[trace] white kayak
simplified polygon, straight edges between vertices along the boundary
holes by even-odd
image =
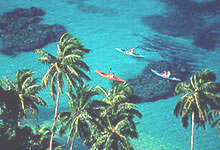
[[[137,57],[144,58],[144,56],[140,54],[134,53],[129,53],[125,52],[128,51],[123,49],[117,48],[115,48],[116,50],[122,53],[132,56]]]
[[[158,71],[151,69],[152,72],[157,75],[163,78],[176,81],[181,81],[181,79],[180,78],[172,77],[167,77],[159,73]]]

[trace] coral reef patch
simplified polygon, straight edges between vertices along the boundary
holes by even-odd
[[[142,21],[143,25],[147,26],[159,33],[164,34],[175,37],[182,37],[194,40],[191,43],[200,48],[208,50],[215,50],[220,36],[219,30],[220,30],[219,22],[220,16],[219,18],[220,10],[220,1],[216,0],[210,1],[197,2],[190,0],[179,1],[178,3],[174,0],[160,0],[165,3],[165,8],[166,12],[162,14],[156,15],[151,15],[142,17]]]
[[[148,102],[155,101],[159,99],[167,98],[174,95],[174,89],[176,85],[179,82],[165,79],[158,76],[151,72],[151,68],[156,70],[159,72],[168,71],[168,69],[171,73],[171,76],[174,76],[183,79],[185,79],[183,71],[186,69],[180,68],[184,66],[180,66],[174,65],[166,61],[162,60],[162,61],[155,62],[147,65],[141,74],[136,77],[137,78],[129,79],[128,82],[133,89],[134,90],[135,98],[137,95],[137,101],[135,101],[136,103],[143,102]]]
[[[32,51],[37,48],[41,48],[49,43],[55,42],[58,41],[61,35],[66,32],[66,30],[64,26],[57,24],[52,25],[44,24],[39,24],[43,17],[39,17],[45,15],[45,13],[42,9],[34,7],[33,7],[25,9],[26,8],[18,8],[13,10],[9,12],[7,12],[0,16],[0,37],[1,41],[0,52],[1,53],[8,55],[13,56],[19,53],[20,52],[28,51]]]

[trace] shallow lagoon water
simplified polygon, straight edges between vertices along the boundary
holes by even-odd
[[[128,0],[115,1],[113,0],[95,0],[91,1],[87,0],[9,0],[5,1],[0,1],[0,14],[15,8],[28,8],[33,6],[41,8],[46,12],[41,23],[50,24],[59,24],[64,25],[69,33],[80,39],[85,48],[91,49],[91,52],[84,58],[91,70],[89,74],[91,78],[90,85],[100,85],[106,88],[110,88],[112,82],[95,74],[94,70],[100,70],[104,72],[108,72],[110,67],[117,76],[127,80],[136,76],[141,73],[145,66],[150,62],[164,59],[156,52],[151,52],[140,50],[139,51],[146,56],[146,59],[142,60],[126,56],[116,51],[115,47],[130,49],[130,48],[143,45],[143,36],[162,35],[164,34],[145,25],[142,18],[146,16],[161,15],[169,15],[170,11],[165,0],[150,0],[146,1]],[[177,118],[172,114],[178,97],[172,97],[168,99],[162,99],[155,102],[138,104],[140,110],[143,115],[142,119],[138,119],[139,123],[137,127],[139,132],[139,138],[131,141],[135,150],[186,150],[190,149],[190,128],[184,129],[181,125],[181,120]],[[14,79],[16,71],[19,69],[28,68],[36,72],[35,76],[42,77],[48,67],[44,65],[38,64],[37,60],[39,56],[31,52],[21,53],[14,57],[7,56],[0,54],[0,76],[7,75],[10,79]],[[185,37],[178,37],[168,36],[172,38],[174,43],[177,42],[187,47],[195,49],[195,53],[191,54],[202,63],[204,69],[207,68],[211,69],[217,74],[218,82],[220,77],[219,58],[220,54],[219,47],[217,43],[215,51],[208,51],[194,46],[192,39]],[[195,150],[216,150],[220,149],[220,143],[215,129],[208,126],[205,130],[200,128],[195,131]],[[42,109],[39,113],[39,121],[43,123],[48,124],[52,121],[52,117],[54,104],[50,97],[48,88],[40,93],[43,98],[48,102],[48,107]],[[56,53],[56,43],[51,43],[42,48],[55,55]],[[61,98],[60,109],[65,109],[65,98]],[[204,55],[196,55],[196,51],[202,51]],[[76,144],[77,149],[88,149]],[[167,2],[172,2],[172,0],[167,0]],[[198,3],[202,1],[194,1]]]

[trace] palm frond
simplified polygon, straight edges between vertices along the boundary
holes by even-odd
[[[103,135],[97,139],[96,140],[94,144],[92,145],[90,150],[96,150],[101,148],[101,146],[106,140],[108,136],[109,135],[105,134]]]
[[[50,93],[51,97],[52,95],[53,101],[55,98],[55,94],[57,94],[55,86],[55,83],[57,72],[54,72],[54,73],[51,79],[50,80],[50,88],[51,86]]]
[[[30,96],[32,97],[32,100],[33,98],[35,102],[40,105],[45,106],[48,104],[41,98],[34,95]]]
[[[187,93],[179,99],[175,107],[174,111],[174,115],[177,117],[181,114],[183,107],[183,105],[187,98],[188,94]]]
[[[78,132],[79,121],[79,117],[78,116],[74,118],[70,126],[70,130],[68,136],[67,143],[69,143],[71,137],[76,135]]]
[[[187,93],[188,91],[189,85],[185,82],[181,82],[177,84],[175,88],[175,94],[178,94],[176,95],[183,93]]]
[[[75,62],[74,61],[74,65],[75,65],[86,71],[89,71],[89,66],[84,62],[79,59]]]
[[[204,83],[203,83],[200,88],[200,90],[204,91],[205,92],[206,91],[214,93],[219,93],[220,91],[220,83],[216,82],[209,81]]]
[[[220,118],[216,120],[215,120],[211,126],[212,127],[213,127],[220,124]]]
[[[82,71],[78,68],[74,67],[76,68],[74,68],[79,75],[84,79],[86,79],[88,82],[90,79],[91,78]]]
[[[73,86],[76,90],[77,92],[79,90],[78,86],[74,79],[72,78],[71,73],[66,72],[65,75],[64,75],[69,85],[72,85],[67,87],[69,88],[68,89],[70,93],[72,91],[72,87],[71,86]]]
[[[80,58],[83,58],[86,52],[84,50],[80,49],[74,49],[72,52],[72,54],[80,56]]]
[[[32,85],[35,85],[38,80],[38,78],[34,78],[34,80],[31,76],[31,78],[27,79],[26,80],[22,85],[22,89],[24,89]]]
[[[40,85],[32,85],[28,87],[26,87],[25,91],[25,95],[34,95],[38,93],[41,89]]]
[[[63,133],[64,135],[69,128],[71,121],[72,120],[68,120],[65,122],[66,123],[62,125],[59,130],[59,135],[62,136],[63,136]]]
[[[201,120],[205,120],[205,115],[204,117],[203,111],[201,107],[200,103],[197,99],[195,102],[197,110],[198,110],[199,117]]]
[[[48,57],[49,59],[56,60],[56,57],[49,53],[41,49],[36,49],[35,52],[45,57]]]
[[[204,82],[212,81],[216,81],[216,74],[210,70],[207,69],[202,72],[201,73],[201,78],[202,78]]]
[[[123,128],[129,124],[129,122],[127,118],[124,119],[118,122],[114,128],[114,129],[119,131]]]
[[[188,128],[188,123],[189,117],[189,113],[186,113],[185,116],[182,117],[182,124],[184,128]]]
[[[100,93],[104,95],[104,97],[108,97],[107,91],[103,88],[100,86],[96,86],[95,88],[96,92],[98,90],[102,92]]]
[[[38,59],[39,63],[44,64],[50,65],[50,64],[54,62],[53,60],[48,57],[41,57],[39,58]]]
[[[73,44],[75,48],[77,48],[81,46],[81,43],[79,39],[77,38],[69,38],[67,42],[69,44]]]
[[[12,82],[14,81],[12,81],[6,77],[4,75],[3,79],[4,77],[5,81],[4,80],[0,80],[0,85],[4,87],[2,88],[5,88],[7,90],[15,89],[15,84]]]
[[[61,63],[65,65],[71,65],[75,63],[79,60],[80,56],[71,54],[71,55],[64,56],[64,57]]]
[[[65,40],[70,38],[72,36],[67,32],[63,34],[60,38],[59,43],[63,43],[64,41]]]
[[[46,72],[41,81],[41,88],[43,88],[49,85],[48,84],[48,83],[50,79],[50,77],[54,76],[55,72],[56,74],[55,69],[55,64],[51,66],[47,72]]]
[[[120,142],[121,150],[133,150],[132,146],[129,141],[128,138],[127,138],[124,136],[123,135],[120,139],[119,144]]]
[[[142,118],[142,115],[138,110],[134,109],[129,109],[128,113],[134,115],[135,115],[139,118]]]
[[[72,51],[76,51],[74,50],[76,47],[76,45],[71,43],[69,44],[70,43],[66,44],[64,48],[63,47],[63,52],[62,53],[63,57],[65,57],[69,55],[71,55]],[[75,52],[74,55],[80,58],[81,56],[76,54]],[[73,54],[72,53],[72,55],[73,55]]]
[[[25,110],[24,99],[22,94],[19,94],[20,101],[22,108],[23,113],[25,114]]]
[[[112,144],[114,140],[111,136],[111,135],[107,137],[106,141],[104,146],[106,150],[108,149],[109,150],[112,148]]]

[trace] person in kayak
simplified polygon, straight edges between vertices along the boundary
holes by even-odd
[[[114,77],[114,73],[112,72],[112,68],[110,68],[110,73],[109,75],[112,79]]]
[[[171,74],[170,71],[165,72],[167,71],[165,71],[161,74],[166,77],[170,77]]]
[[[126,52],[126,53],[133,54],[135,49],[136,48],[133,48],[127,51]]]

